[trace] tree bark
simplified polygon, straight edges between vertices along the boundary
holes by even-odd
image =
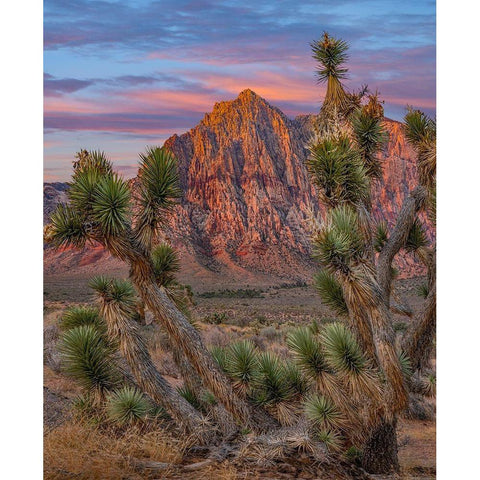
[[[127,361],[139,387],[172,416],[179,426],[186,428],[189,432],[200,431],[203,427],[203,420],[201,414],[191,405],[174,389],[170,385],[157,370],[152,360],[147,348],[138,332],[138,326],[118,308],[107,306],[102,306],[103,313],[107,326],[109,335],[119,341],[120,351]]]
[[[220,371],[213,358],[209,353],[203,343],[199,334],[172,302],[163,287],[159,287],[156,283],[151,265],[145,257],[130,250],[129,252],[131,269],[130,274],[132,280],[144,302],[167,333],[175,348],[180,349],[198,374],[205,385],[225,407],[228,412],[241,424],[257,430],[260,426],[252,422],[252,408],[235,393],[227,377]]]
[[[421,371],[428,367],[433,348],[433,340],[436,330],[436,254],[434,249],[428,274],[429,288],[429,292],[425,302],[424,308],[421,314],[411,325],[405,335],[402,345],[402,349],[410,359],[413,371]]]
[[[369,473],[376,474],[388,474],[399,470],[398,453],[396,430],[397,421],[395,419],[392,421],[383,420],[373,432],[363,450],[362,463],[363,468]]]
[[[390,308],[390,302],[392,275],[391,267],[394,257],[405,244],[410,230],[415,220],[418,211],[424,203],[426,196],[426,191],[424,187],[418,185],[404,201],[393,231],[379,255],[377,263],[377,274],[378,282],[383,293],[386,305]]]

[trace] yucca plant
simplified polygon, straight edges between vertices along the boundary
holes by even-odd
[[[286,341],[287,341],[287,345],[292,352],[296,363],[301,370],[309,377],[315,379],[324,374],[329,372],[327,364],[319,342],[309,329],[305,327],[300,327],[288,333]]]
[[[308,365],[314,357],[313,352],[322,357],[329,380],[318,391],[327,393],[347,418],[349,408],[359,409],[360,399],[364,398],[362,415],[370,420],[361,427],[367,433],[362,442],[362,464],[371,473],[383,473],[398,465],[395,434],[396,416],[406,407],[408,400],[406,369],[406,358],[411,359],[412,371],[421,368],[429,354],[435,313],[434,274],[435,251],[428,248],[428,239],[418,219],[418,212],[429,204],[434,204],[436,152],[435,147],[435,122],[421,112],[410,109],[405,118],[405,135],[416,151],[420,185],[406,198],[395,223],[391,228],[373,217],[373,183],[382,176],[379,154],[387,139],[383,118],[383,109],[377,93],[368,95],[367,102],[362,105],[369,88],[356,95],[347,93],[341,82],[346,75],[347,43],[325,35],[312,45],[313,56],[318,61],[317,74],[320,80],[327,83],[327,94],[319,114],[317,136],[309,148],[311,153],[307,165],[311,179],[326,210],[313,235],[313,252],[321,270],[314,279],[323,302],[349,321],[347,326],[334,324],[320,331],[317,339],[305,339],[297,333],[297,340],[289,344],[296,358]],[[408,306],[399,305],[391,290],[395,277],[392,262],[402,248],[415,254],[426,264],[429,271],[427,306],[422,317],[415,321],[403,337],[402,348],[407,357],[399,356],[391,309],[398,313],[412,314]],[[350,431],[355,429],[353,421]]]
[[[317,431],[315,436],[320,442],[324,443],[327,448],[329,452],[336,453],[340,452],[343,445],[343,441],[341,435],[338,431],[329,429],[322,429]]]
[[[73,306],[66,309],[62,314],[59,321],[59,327],[65,331],[83,325],[93,325],[96,329],[103,330],[105,329],[105,324],[100,315],[98,308],[90,306]]]
[[[335,430],[341,428],[345,425],[345,420],[346,420],[340,411],[330,399],[325,396],[321,395],[315,393],[305,399],[304,404],[304,409],[306,417],[313,426],[320,430]]]
[[[178,393],[194,407],[198,410],[201,410],[202,405],[200,400],[197,395],[197,393],[192,390],[192,389],[185,385],[182,386],[177,388]]]
[[[388,240],[388,227],[386,221],[381,221],[377,223],[376,228],[374,235],[374,247],[377,252],[381,252]]]
[[[258,366],[253,378],[252,384],[254,391],[254,397],[259,404],[266,406],[272,406],[281,402],[284,402],[292,398],[294,391],[286,376],[285,368],[278,356],[271,352],[267,351],[259,354],[258,359]]]
[[[227,377],[221,372],[216,363],[203,344],[199,334],[192,326],[185,315],[175,304],[163,285],[158,284],[152,252],[158,241],[160,230],[181,195],[177,161],[167,148],[149,148],[141,156],[137,181],[129,183],[114,172],[111,163],[102,152],[80,152],[74,165],[74,170],[67,195],[69,201],[68,205],[60,205],[51,217],[51,222],[45,229],[45,239],[57,248],[69,247],[82,248],[87,242],[101,244],[114,256],[128,263],[131,280],[143,302],[168,335],[174,349],[188,361],[200,380],[226,408],[226,414],[247,425],[251,424],[252,407],[235,392]],[[181,418],[186,412],[177,411],[176,417]],[[176,408],[172,402],[170,413]]]
[[[234,381],[234,385],[245,395],[250,387],[252,381],[257,373],[258,365],[259,367],[257,350],[254,344],[248,340],[243,340],[230,345],[225,352],[226,355],[224,364],[225,370]]]
[[[162,243],[154,247],[151,254],[151,256],[155,275],[159,284],[167,286],[174,282],[176,273],[180,270],[180,263],[178,255],[174,248],[167,243]]]
[[[321,340],[326,362],[347,387],[350,395],[357,400],[367,395],[372,402],[381,403],[381,390],[377,374],[372,368],[364,353],[352,332],[342,323],[337,322],[325,326],[321,333]]]
[[[310,146],[310,155],[307,161],[307,168],[313,182],[318,188],[319,195],[322,202],[332,207],[344,203],[357,204],[368,199],[369,180],[359,152],[354,148],[346,135],[338,137],[326,137],[321,141]]]
[[[320,296],[324,304],[328,306],[339,315],[344,316],[348,316],[348,310],[340,283],[336,279],[330,272],[324,269],[314,275],[314,285]]]
[[[106,406],[109,419],[121,426],[132,424],[139,421],[145,421],[149,412],[151,409],[151,404],[140,391],[132,387],[124,387],[110,393],[107,399],[107,404]]]
[[[72,378],[87,392],[95,396],[97,401],[103,399],[107,391],[111,390],[120,384],[121,379],[119,371],[115,363],[114,354],[112,350],[106,343],[101,334],[91,325],[81,325],[65,332],[60,340],[59,347],[59,351],[61,355],[62,367],[65,373]]]
[[[108,335],[111,342],[117,344],[120,351],[125,358],[138,384],[154,401],[160,405],[182,426],[191,432],[196,429],[201,419],[201,415],[175,390],[170,385],[157,370],[152,360],[147,347],[139,331],[139,324],[133,319],[136,312],[137,302],[136,293],[130,281],[99,276],[92,279],[89,284],[96,294],[101,313],[106,322]]]

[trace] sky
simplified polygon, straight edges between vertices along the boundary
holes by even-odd
[[[73,156],[80,148],[105,150],[119,172],[128,177],[135,176],[138,155],[148,145],[160,145],[174,133],[181,134],[195,126],[217,101],[234,99],[244,88],[250,88],[293,119],[297,114],[318,113],[326,88],[317,83],[314,73],[316,64],[311,55],[310,43],[321,37],[324,31],[349,43],[349,76],[344,85],[353,91],[364,84],[381,93],[387,117],[401,121],[408,104],[434,116],[436,107],[436,53],[435,2],[430,0],[329,0],[303,1],[287,0],[265,1],[99,0],[44,0],[44,181],[64,181],[70,178]]]

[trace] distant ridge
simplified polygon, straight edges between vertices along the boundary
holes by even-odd
[[[196,127],[183,134],[170,137],[164,144],[179,158],[180,180],[184,195],[170,223],[167,236],[183,252],[184,277],[197,277],[208,283],[227,279],[233,282],[248,283],[271,281],[310,281],[314,266],[310,256],[309,217],[318,214],[321,208],[307,174],[305,164],[308,153],[306,146],[312,133],[313,115],[302,115],[293,120],[250,89],[245,89],[234,100],[215,103],[212,112],[206,114]],[[416,184],[416,171],[413,152],[406,143],[400,123],[386,119],[385,123],[390,135],[390,140],[383,154],[384,173],[382,181],[377,187],[379,202],[374,208],[375,216],[393,222],[405,195]],[[80,254],[69,251],[56,254],[47,248],[45,255],[45,272],[49,274],[96,266],[107,269],[118,264],[100,249],[91,249]],[[49,214],[58,202],[65,201],[65,184],[44,184],[44,214]],[[423,272],[412,258],[403,257],[400,262],[410,276]]]

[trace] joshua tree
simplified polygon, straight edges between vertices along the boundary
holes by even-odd
[[[175,420],[177,424],[183,426],[191,432],[198,430],[202,422],[201,416],[162,376],[155,367],[147,348],[140,334],[138,325],[133,319],[136,305],[135,292],[130,282],[102,277],[96,277],[89,283],[95,291],[100,304],[100,311],[106,323],[108,335],[112,342],[117,342],[121,354],[125,357],[138,385],[158,404],[162,406]]]
[[[112,170],[112,166],[103,153],[83,151],[78,155],[68,192],[69,204],[59,206],[51,217],[51,223],[46,227],[45,238],[58,248],[68,247],[81,248],[88,242],[100,243],[114,256],[128,263],[130,270],[130,278],[142,300],[166,332],[175,348],[182,353],[194,369],[203,383],[225,407],[226,411],[241,424],[257,428],[257,424],[251,420],[252,409],[233,389],[226,376],[219,369],[215,361],[205,347],[198,333],[171,299],[164,286],[159,286],[155,273],[155,267],[152,257],[158,231],[175,202],[180,196],[176,159],[165,148],[152,148],[142,155],[135,190]],[[179,410],[178,417],[183,415]]]
[[[321,40],[312,44],[313,56],[319,63],[318,74],[320,81],[328,83],[325,100],[320,112],[316,137],[310,147],[311,153],[307,166],[321,201],[327,207],[325,218],[313,237],[315,256],[322,268],[316,277],[316,285],[324,302],[347,319],[349,327],[360,343],[367,362],[382,375],[381,391],[383,400],[380,406],[374,401],[375,421],[370,427],[370,436],[364,444],[363,463],[368,471],[381,473],[398,467],[395,429],[397,414],[407,407],[409,386],[401,362],[410,362],[415,370],[422,370],[431,352],[435,325],[435,249],[427,248],[427,240],[418,217],[419,211],[427,205],[434,206],[435,174],[435,123],[421,112],[410,110],[405,117],[405,130],[407,138],[418,152],[419,184],[406,199],[390,234],[384,224],[376,224],[372,214],[372,185],[381,175],[381,167],[377,155],[385,140],[385,131],[382,125],[383,109],[379,103],[377,94],[368,96],[368,103],[362,105],[361,99],[368,92],[364,88],[360,94],[349,94],[339,80],[346,77],[347,43],[324,34]],[[415,253],[427,265],[429,273],[427,301],[423,315],[414,321],[403,342],[404,353],[397,352],[391,312],[409,312],[392,301],[393,259],[402,248]]]

